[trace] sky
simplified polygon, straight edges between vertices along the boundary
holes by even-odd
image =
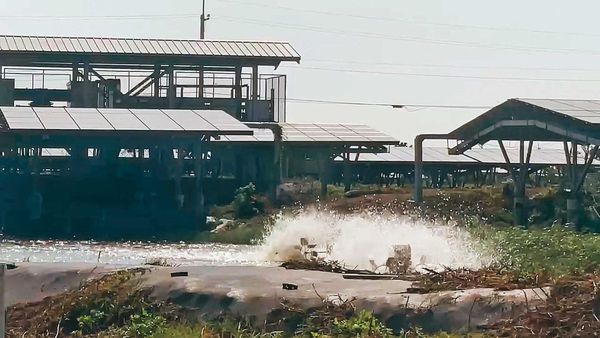
[[[600,27],[597,23],[598,1],[516,0],[492,1],[470,0],[385,0],[369,1],[347,0],[207,0],[207,11],[212,16],[207,25],[206,39],[270,40],[290,42],[302,56],[301,64],[282,64],[277,70],[267,69],[262,71],[288,74],[288,98],[406,105],[491,107],[513,97],[600,99]],[[200,0],[0,0],[0,34],[166,38],[194,39],[199,37]],[[387,106],[325,104],[290,101],[288,105],[288,122],[360,123],[369,125],[410,143],[419,133],[447,133],[487,110],[466,108],[412,107],[397,110]]]

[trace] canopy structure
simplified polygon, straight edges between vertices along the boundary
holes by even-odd
[[[283,62],[300,62],[301,56],[288,42],[220,40],[143,39],[137,38],[25,36],[0,35],[0,106],[25,105],[48,107],[59,105],[82,108],[198,109],[224,110],[240,120],[266,122],[284,122],[286,115],[286,76],[281,74],[261,74],[267,66],[276,68]]]
[[[359,159],[359,154],[387,152],[387,146],[398,145],[399,141],[392,137],[367,125],[351,124],[297,123],[247,123],[255,133],[251,136],[224,136],[211,145],[220,149],[224,148],[233,149],[238,158],[251,157],[256,156],[259,150],[274,153],[273,162],[276,169],[272,176],[278,177],[273,181],[279,183],[282,175],[288,177],[292,167],[296,174],[305,173],[302,168],[306,165],[307,160],[318,163],[317,169],[321,184],[322,193],[325,194],[330,176],[332,162],[339,157],[344,163],[344,183],[346,191],[350,189],[353,169],[351,163]],[[260,163],[261,161],[250,160],[249,162]],[[241,167],[238,171],[244,171]]]
[[[229,136],[222,138],[222,141],[229,142],[252,144],[253,143],[274,142],[275,138],[273,129],[279,129],[281,136],[279,141],[287,145],[311,147],[336,146],[347,146],[351,147],[366,146],[382,146],[398,144],[398,140],[367,125],[353,124],[336,124],[314,123],[310,124],[296,123],[280,123],[278,124],[251,124],[254,134],[251,136]],[[388,149],[382,149],[384,152]]]
[[[483,167],[505,167],[506,163],[500,148],[473,148],[459,155],[449,155],[448,148],[442,147],[423,147],[423,163],[426,165],[448,165],[468,167],[472,167],[476,166]],[[366,154],[361,154],[358,160],[361,163],[374,163],[392,165],[413,165],[415,161],[415,149],[412,147],[390,147],[389,152]],[[562,149],[539,149],[532,153],[530,164],[533,166],[552,166],[567,165],[566,160]],[[507,154],[511,162],[515,163],[519,161],[519,149],[515,148],[505,148]],[[579,152],[578,157],[581,162],[585,161],[585,154]],[[593,164],[600,164],[600,161],[596,160]]]
[[[498,143],[507,166],[512,172],[515,183],[515,195],[514,202],[515,220],[522,225],[527,225],[525,190],[528,172],[532,165],[533,141],[563,142],[565,162],[568,167],[569,185],[568,192],[570,196],[567,202],[568,219],[572,222],[578,224],[578,208],[581,190],[587,173],[597,156],[600,143],[600,100],[534,99],[510,99],[446,135],[422,135],[417,138],[416,146],[420,147],[424,139],[435,137],[458,140],[457,145],[449,150],[449,154],[463,154],[476,145],[494,141]],[[504,145],[504,141],[519,141],[519,159],[510,158]],[[415,200],[420,201],[422,197],[422,183],[420,178],[415,175]],[[580,146],[585,146],[588,151],[582,162],[579,156]],[[415,171],[419,173],[422,168],[422,162],[415,165]]]
[[[101,63],[139,64],[160,62],[169,64],[192,65],[214,62],[220,66],[229,64],[234,65],[246,63],[268,65],[277,65],[284,61],[300,62],[300,55],[288,42],[207,40],[145,39],[121,38],[26,36],[0,35],[0,53],[4,65],[22,65],[25,61],[32,64],[45,63],[69,67],[75,62],[85,61],[92,64]]]
[[[483,144],[491,140],[522,140],[545,141],[571,141],[580,144],[600,144],[600,100],[568,100],[546,99],[510,99],[453,131],[448,136],[453,139],[462,140],[457,146],[451,149],[451,153],[457,154],[461,153],[477,144]]]

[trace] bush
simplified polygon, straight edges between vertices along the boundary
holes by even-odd
[[[145,337],[149,337],[163,329],[166,325],[166,319],[160,315],[152,314],[145,310],[141,310],[143,311],[139,314],[135,314],[131,316],[128,325],[123,329],[124,337],[140,338]]]
[[[335,336],[346,337],[387,337],[392,336],[392,331],[374,316],[372,312],[365,311],[361,311],[358,315],[346,320],[335,320],[333,324],[333,331]]]
[[[600,235],[578,232],[566,227],[557,225],[548,228],[528,230],[516,227],[509,227],[500,229],[481,225],[474,225],[470,227],[470,232],[477,238],[481,240],[482,250],[492,256],[496,264],[505,268],[523,278],[539,277],[559,278],[567,275],[600,272]]]
[[[257,215],[264,211],[264,204],[257,199],[257,193],[255,185],[251,183],[246,186],[238,188],[235,193],[235,197],[233,202],[235,214],[236,218],[249,218]]]

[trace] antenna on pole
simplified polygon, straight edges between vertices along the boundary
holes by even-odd
[[[210,14],[206,14],[205,11],[205,1],[207,0],[202,0],[202,14],[200,24],[201,24],[200,29],[200,39],[205,39],[205,24],[210,18]]]

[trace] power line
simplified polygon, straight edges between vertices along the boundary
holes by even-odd
[[[575,71],[580,72],[600,72],[600,68],[567,68],[545,67],[502,66],[488,66],[466,65],[438,64],[405,63],[383,62],[378,61],[364,62],[348,60],[340,60],[311,58],[309,59],[303,59],[303,64],[308,63],[345,64],[366,65],[372,67],[384,66],[405,67],[441,68],[464,69],[508,70],[533,71],[566,71],[571,72]]]
[[[598,55],[600,51],[595,50],[565,49],[538,47],[486,44],[475,42],[452,40],[441,40],[417,37],[389,35],[362,31],[342,30],[338,30],[325,27],[301,25],[293,25],[284,23],[258,20],[232,16],[219,16],[222,20],[240,23],[244,23],[263,26],[305,31],[347,36],[379,39],[386,40],[433,44],[463,47],[469,47],[490,49],[503,50],[512,50],[524,52],[558,53],[567,54],[579,53],[583,54]]]
[[[133,15],[113,16],[115,15],[107,16],[40,16],[22,15],[0,16],[0,19],[7,20],[29,20],[27,19],[36,20],[145,20],[162,19],[160,18],[168,19],[191,18],[197,19],[200,14],[176,14],[172,15]]]
[[[295,66],[285,65],[280,68],[295,68],[307,70],[327,71],[331,72],[354,73],[374,75],[399,76],[397,75],[406,76],[428,77],[443,78],[475,79],[484,80],[499,80],[522,81],[543,81],[566,82],[600,82],[600,79],[585,79],[563,78],[544,78],[522,77],[485,76],[460,75],[444,74],[423,73],[407,72],[372,71],[372,70],[345,69],[335,68],[328,68],[304,66]]]
[[[287,98],[286,100],[291,102],[304,103],[326,104],[337,105],[367,106],[389,107],[398,108],[433,108],[456,109],[488,109],[493,108],[490,106],[462,105],[451,105],[429,104],[407,104],[385,103],[366,102],[354,101],[323,100],[317,99],[293,98]]]
[[[524,32],[540,34],[569,35],[600,37],[600,34],[592,33],[553,31],[547,30],[525,29],[510,27],[498,27],[473,25],[442,23],[438,22],[420,21],[403,18],[395,18],[344,13],[332,12],[311,9],[301,8],[295,8],[278,5],[268,4],[269,8],[276,8],[289,11],[300,12],[339,17],[340,16],[360,19],[407,23],[413,24],[445,27],[465,29],[472,29],[507,32],[507,31],[520,32]],[[223,2],[227,2],[258,7],[264,7],[265,5],[259,3],[235,0],[220,0]]]

